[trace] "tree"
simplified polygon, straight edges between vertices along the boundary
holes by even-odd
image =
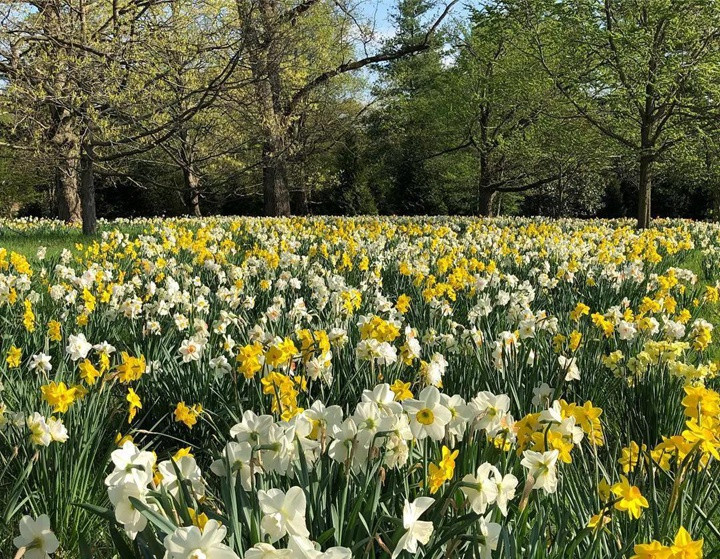
[[[448,213],[446,202],[449,195],[446,191],[441,169],[430,156],[442,147],[449,131],[441,107],[440,94],[446,71],[443,62],[446,39],[445,30],[439,30],[431,40],[427,49],[389,62],[379,69],[377,81],[373,90],[377,107],[372,108],[364,120],[364,131],[368,136],[366,161],[371,173],[370,181],[379,196],[379,208],[383,213],[416,214]],[[425,0],[400,0],[392,16],[395,35],[384,44],[387,51],[398,51],[423,41],[426,31],[423,22],[434,9],[433,2]]]
[[[551,78],[558,90],[582,118],[633,156],[637,163],[638,197],[638,227],[647,227],[651,219],[652,174],[656,163],[684,139],[684,133],[690,124],[701,119],[712,107],[712,89],[718,78],[720,49],[720,2],[704,0],[569,0],[562,2],[547,0],[512,0],[504,3],[505,8],[526,31],[524,44]]]
[[[457,0],[452,0],[434,22],[428,26],[420,41],[397,50],[387,50],[355,56],[360,49],[368,46],[368,31],[356,25],[357,17],[346,3],[321,0],[305,0],[299,3],[284,2],[279,0],[237,0],[238,17],[245,43],[245,54],[254,85],[255,109],[261,137],[261,160],[265,215],[287,215],[291,214],[288,162],[296,153],[305,122],[304,116],[308,108],[317,101],[316,93],[334,84],[338,79],[368,66],[393,60],[428,48],[430,39]],[[333,48],[328,52],[324,40],[327,36]],[[358,34],[363,40],[357,44]]]
[[[513,44],[513,39],[520,31],[516,23],[496,6],[488,4],[482,9],[472,13],[470,30],[460,34],[457,64],[453,67],[449,93],[443,97],[457,109],[447,112],[454,117],[453,125],[457,135],[456,143],[448,149],[452,151],[461,150],[471,152],[474,162],[470,170],[475,199],[475,212],[481,215],[493,215],[496,194],[503,192],[525,192],[557,181],[564,172],[557,168],[557,160],[544,149],[536,149],[538,139],[544,142],[558,129],[568,125],[554,114],[562,111],[552,85],[533,58]],[[574,168],[568,164],[564,170],[565,175],[570,175]]]
[[[172,24],[182,11],[194,10],[196,21],[205,26],[204,37],[214,41],[219,17],[203,18],[201,6],[214,10],[220,8],[215,0],[172,0],[129,0],[122,4],[97,0],[44,0],[12,3],[6,10],[0,45],[0,75],[9,83],[4,98],[15,113],[14,131],[24,130],[25,145],[33,145],[40,151],[51,145],[50,155],[57,167],[59,216],[73,222],[82,216],[83,232],[90,234],[96,231],[95,183],[96,165],[127,158],[150,150],[182,131],[180,124],[211,104],[237,64],[238,56],[227,56],[222,65],[208,63],[208,55],[216,59],[221,52],[232,52],[221,33],[219,42],[192,45],[182,51],[182,65],[173,66],[173,42],[177,40],[177,27]],[[204,78],[176,81],[177,71]]]

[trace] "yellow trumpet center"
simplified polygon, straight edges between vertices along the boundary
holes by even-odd
[[[424,408],[417,413],[416,418],[418,422],[424,425],[431,425],[434,421],[434,413],[428,408]]]

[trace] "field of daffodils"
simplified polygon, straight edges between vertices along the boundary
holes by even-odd
[[[57,245],[72,229],[53,221],[3,221],[0,247],[0,558],[222,559],[477,558],[691,559],[720,557],[720,356],[712,323],[720,324],[720,224],[659,220],[652,229],[637,232],[629,221],[370,217],[269,219],[237,218],[127,220],[101,223],[101,235],[82,244]]]

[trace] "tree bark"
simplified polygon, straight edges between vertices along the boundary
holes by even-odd
[[[290,195],[287,183],[287,175],[284,160],[275,151],[270,142],[265,142],[263,149],[263,183],[264,205],[265,215],[270,216],[289,216],[291,213],[290,202]]]
[[[82,218],[78,181],[79,141],[77,137],[69,128],[66,123],[59,123],[51,142],[55,147],[56,168],[55,173],[55,194],[58,216],[62,220],[68,223],[79,223]]]
[[[564,198],[564,187],[562,171],[562,167],[561,165],[558,176],[557,193],[558,194],[556,207],[553,210],[554,217],[557,218],[563,215],[564,210],[563,206],[565,201]]]
[[[84,146],[82,150],[80,164],[80,173],[82,212],[82,229],[84,235],[94,235],[97,230],[97,222],[95,196],[94,171],[94,164],[92,148],[89,146]]]
[[[637,223],[638,229],[644,229],[649,227],[651,222],[651,176],[650,174],[651,170],[652,158],[648,156],[644,155],[640,157],[638,204]]]
[[[287,107],[284,98],[284,87],[281,63],[283,50],[281,27],[278,22],[280,3],[274,0],[261,0],[249,6],[239,0],[237,3],[239,16],[244,23],[243,28],[249,44],[249,57],[250,67],[255,84],[255,95],[260,115],[262,143],[262,163],[264,210],[266,216],[288,216],[292,213],[286,161],[292,144],[292,134],[288,127],[289,120],[286,115]]]
[[[482,216],[491,217],[494,215],[494,207],[497,191],[486,188],[480,188],[478,194],[478,214]]]
[[[55,194],[58,218],[68,223],[78,223],[82,220],[81,204],[78,189],[77,158],[69,157],[60,157],[57,162],[55,173]]]
[[[200,204],[200,180],[198,175],[194,168],[193,163],[188,166],[183,168],[183,179],[185,192],[187,193],[190,212],[193,216],[198,217],[202,216]]]
[[[300,165],[299,172],[299,182],[291,192],[291,210],[294,215],[309,215],[309,191],[305,175],[304,166]]]

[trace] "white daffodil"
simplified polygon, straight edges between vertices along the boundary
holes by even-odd
[[[402,411],[402,407],[400,403],[395,401],[395,395],[392,391],[389,384],[383,383],[376,386],[371,390],[364,390],[362,396],[362,402],[371,402],[375,403],[380,411],[386,415],[394,415],[398,414]]]
[[[617,331],[620,339],[623,340],[630,341],[634,339],[637,333],[637,330],[634,323],[623,320],[621,320],[617,327]]]
[[[538,419],[540,423],[545,424],[549,424],[558,425],[562,423],[563,419],[561,406],[559,401],[555,400],[551,406],[547,410],[543,410],[540,414]]]
[[[342,463],[347,461],[355,444],[357,436],[357,427],[353,418],[349,416],[342,424],[333,427],[330,434],[333,440],[330,444],[328,451],[329,457],[337,462]]]
[[[359,443],[365,447],[369,447],[373,443],[377,446],[378,441],[375,437],[378,432],[386,431],[391,424],[390,416],[383,414],[376,403],[372,401],[365,401],[357,404],[353,418],[357,426]]]
[[[532,403],[534,406],[543,407],[548,405],[551,397],[553,393],[553,389],[546,383],[543,382],[542,384],[534,388],[533,389],[533,395]]]
[[[179,490],[180,480],[189,483],[190,487],[197,497],[203,497],[205,493],[205,486],[203,482],[201,472],[196,462],[194,457],[186,455],[176,460],[174,459],[161,462],[158,466],[158,470],[162,477],[161,485],[167,489],[167,491],[177,498]],[[172,462],[174,461],[180,475],[179,479]]]
[[[406,498],[403,510],[403,526],[406,531],[399,540],[392,555],[392,559],[395,559],[404,549],[414,555],[417,551],[418,543],[427,544],[432,534],[434,527],[432,521],[423,521],[419,520],[420,516],[433,504],[435,500],[429,497],[419,497],[411,504]]]
[[[252,445],[257,445],[260,441],[265,439],[274,422],[272,415],[257,415],[251,410],[246,410],[243,414],[242,421],[231,428],[230,432],[230,436],[235,438],[238,443],[248,442]]]
[[[441,386],[442,380],[448,365],[446,360],[443,355],[439,353],[433,354],[429,363],[428,363],[424,373],[426,383],[435,386]]]
[[[66,350],[72,361],[77,361],[81,359],[85,359],[90,351],[94,347],[87,340],[84,334],[81,333],[77,335],[70,335],[68,339],[68,343]]]
[[[475,475],[469,474],[463,477],[462,481],[463,483],[461,490],[468,500],[473,511],[478,514],[484,514],[488,506],[494,502],[498,495],[498,485],[496,480],[499,475],[499,473],[495,467],[488,463],[483,463],[478,468]]]
[[[265,471],[269,473],[276,472],[285,475],[287,472],[291,461],[295,456],[297,452],[295,430],[294,426],[285,423],[272,424],[266,435],[261,441],[263,445],[269,447],[260,452],[260,460]]]
[[[59,545],[59,541],[51,529],[50,524],[50,519],[45,513],[35,519],[26,515],[21,518],[19,525],[19,529],[20,535],[13,540],[13,544],[20,549],[25,548],[24,559],[46,559],[58,549]]]
[[[130,441],[126,441],[121,448],[116,450],[111,453],[111,459],[115,467],[114,471],[106,477],[105,482],[106,486],[113,486],[128,483],[132,483],[139,487],[145,487],[152,481],[153,475],[153,469],[156,459],[154,453],[140,450]]]
[[[245,559],[292,559],[294,556],[292,551],[288,549],[277,549],[269,543],[257,543],[256,545],[245,552]]]
[[[490,515],[486,517],[481,517],[478,522],[478,531],[482,538],[480,546],[480,555],[482,559],[491,559],[493,551],[497,549],[502,528],[500,524],[489,521]]]
[[[565,381],[580,380],[580,374],[575,357],[570,358],[560,355],[558,358],[558,362],[561,368],[565,373]]]
[[[47,427],[51,437],[54,442],[58,442],[63,443],[69,439],[69,435],[67,430],[62,420],[63,419],[51,417],[47,419]]]
[[[417,400],[413,399],[403,400],[403,406],[410,418],[410,428],[413,435],[416,439],[422,439],[429,437],[434,440],[441,440],[445,434],[445,426],[452,420],[452,414],[441,402],[441,396],[439,390],[433,386],[428,386],[422,390]]]
[[[183,340],[178,351],[181,354],[183,363],[187,363],[200,360],[203,351],[204,345],[201,341],[195,338]]]
[[[209,364],[211,370],[215,376],[219,378],[224,376],[232,371],[232,367],[227,359],[223,354],[210,360]]]
[[[130,502],[129,498],[133,497],[146,504],[145,496],[147,492],[146,488],[138,486],[132,482],[125,482],[118,485],[114,485],[108,488],[108,496],[110,501],[114,508],[116,520],[122,525],[130,539],[134,539],[138,533],[145,529],[147,522],[147,518]]]
[[[245,490],[250,490],[253,470],[251,463],[252,453],[252,447],[248,442],[239,443],[231,441],[226,444],[222,457],[214,461],[210,467],[212,472],[221,477],[227,476],[227,463],[232,473],[239,473],[242,485]]]
[[[510,404],[510,400],[508,396],[504,394],[496,395],[488,391],[481,391],[470,401],[469,405],[473,411],[475,416],[475,428],[479,430],[486,430],[490,435],[495,434],[500,427],[503,419],[509,412]]]
[[[34,412],[33,414],[27,417],[26,424],[30,432],[30,441],[37,446],[49,446],[52,441],[52,434],[45,418],[37,412]]]
[[[51,358],[48,354],[40,353],[31,356],[30,362],[28,366],[30,370],[35,370],[39,372],[49,373],[53,367],[51,362]]]
[[[226,535],[227,529],[215,520],[209,520],[202,530],[195,526],[177,528],[173,533],[166,536],[164,540],[164,545],[167,552],[166,559],[239,559],[238,555],[228,546],[222,543]]]
[[[312,422],[313,426],[313,433],[318,439],[322,439],[336,427],[340,425],[343,420],[343,412],[341,407],[336,405],[327,406],[322,402],[317,399],[310,408],[305,410],[303,413],[306,418]]]
[[[508,504],[515,496],[515,491],[518,484],[518,479],[512,474],[507,474],[502,477],[498,475],[495,479],[497,486],[497,492],[496,503],[504,517],[508,515]]]
[[[442,393],[442,404],[450,411],[452,419],[448,425],[448,433],[453,436],[457,440],[462,440],[466,430],[469,421],[474,418],[474,411],[472,407],[468,406],[463,398],[459,395],[448,396]]]
[[[294,536],[309,537],[309,532],[306,527],[305,518],[306,499],[304,491],[299,487],[291,487],[286,493],[279,489],[259,490],[257,496],[263,515],[261,522],[261,527],[264,533],[270,537],[271,543],[276,541],[288,534]]]
[[[298,536],[290,536],[288,546],[288,550],[292,552],[291,559],[351,559],[352,555],[349,549],[342,547],[333,547],[324,552],[317,549],[314,543],[309,539]]]
[[[245,552],[245,559],[291,559],[294,557],[292,551],[288,549],[277,549],[269,543],[257,543],[256,545]]]
[[[554,493],[557,488],[556,464],[559,454],[559,450],[554,450],[543,452],[539,452],[527,450],[523,452],[523,459],[520,464],[526,468],[534,480],[533,489],[542,489],[547,493]]]

